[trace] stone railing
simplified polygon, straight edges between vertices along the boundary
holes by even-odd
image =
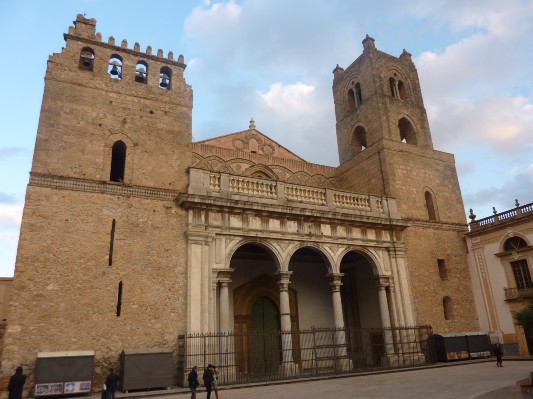
[[[488,217],[478,220],[473,220],[470,224],[470,230],[472,231],[491,226],[495,225],[495,224],[522,217],[527,214],[533,214],[533,203],[528,204],[524,205],[499,213],[497,213],[492,216]]]
[[[331,189],[297,185],[279,181],[213,172],[192,168],[189,171],[189,184],[188,193],[208,196],[263,203],[267,204],[310,208],[327,210],[348,213],[359,213],[384,217],[398,218],[395,199],[340,191]]]
[[[530,288],[504,288],[505,294],[505,300],[508,301],[527,299],[533,298],[533,287],[528,287]]]

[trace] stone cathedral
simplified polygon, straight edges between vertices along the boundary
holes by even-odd
[[[31,372],[39,352],[94,350],[95,381],[101,381],[108,366],[117,367],[121,350],[140,348],[170,348],[178,356],[177,337],[184,334],[225,332],[244,333],[257,329],[295,332],[312,328],[361,329],[429,325],[438,333],[479,330],[467,264],[467,252],[463,236],[467,228],[453,155],[434,149],[417,71],[407,50],[397,57],[379,51],[369,35],[363,41],[363,51],[349,67],[333,69],[333,95],[340,166],[332,167],[309,163],[256,129],[253,119],[246,130],[192,143],[193,91],[184,78],[185,58],[122,42],[104,41],[96,29],[96,21],[79,15],[65,35],[66,47],[49,57],[35,149],[25,203],[3,353],[2,374],[11,374],[19,364]],[[283,358],[299,365],[298,341],[282,342]]]

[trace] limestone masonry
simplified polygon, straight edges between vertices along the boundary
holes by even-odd
[[[313,327],[356,329],[430,325],[439,333],[479,330],[463,236],[467,229],[453,155],[434,150],[417,72],[408,51],[395,58],[376,49],[373,38],[365,37],[362,53],[348,68],[334,68],[333,88],[340,167],[311,164],[257,130],[253,119],[248,129],[192,144],[192,90],[184,78],[184,58],[114,40],[102,41],[94,20],[79,15],[65,37],[65,48],[49,57],[41,113],[24,210],[3,350],[2,373],[6,377],[20,364],[31,375],[25,389],[32,389],[37,352],[95,350],[93,389],[99,389],[109,366],[119,369],[119,355],[124,349],[165,348],[172,350],[176,368],[179,362],[178,336],[191,333],[238,332],[273,329],[293,332]],[[297,341],[281,342],[282,360],[301,372],[305,368]],[[381,356],[390,360],[395,356],[394,345],[383,337]],[[258,328],[255,319],[259,311],[272,323]],[[354,354],[358,344],[347,336],[345,346]],[[254,367],[236,364],[236,372],[254,372]]]

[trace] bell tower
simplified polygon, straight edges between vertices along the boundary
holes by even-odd
[[[398,58],[376,49],[375,40],[367,35],[363,41],[363,52],[346,70],[337,65],[334,71],[333,88],[338,148],[341,165],[338,169],[338,183],[342,190],[396,197],[399,212],[409,226],[405,231],[405,256],[412,278],[418,323],[429,323],[438,331],[453,331],[455,321],[463,327],[470,324],[476,329],[475,313],[463,237],[466,227],[464,208],[453,155],[435,150],[433,144],[417,71],[410,54],[405,49]],[[462,304],[461,315],[457,313],[455,320],[445,320],[442,312],[435,312],[450,301]],[[440,280],[438,271],[444,265],[451,271],[446,281]]]

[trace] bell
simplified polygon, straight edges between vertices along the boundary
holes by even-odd
[[[135,80],[138,82],[145,82],[146,78],[146,73],[144,68],[141,67],[136,70],[136,75]]]
[[[83,52],[81,55],[82,63],[83,66],[87,67],[91,67],[93,63],[93,58],[91,53],[87,52]]]
[[[169,85],[168,76],[164,74],[161,74],[161,78],[160,87],[164,88],[168,88]]]
[[[111,62],[112,68],[110,72],[111,75],[115,76],[119,75],[118,64],[116,61]]]

